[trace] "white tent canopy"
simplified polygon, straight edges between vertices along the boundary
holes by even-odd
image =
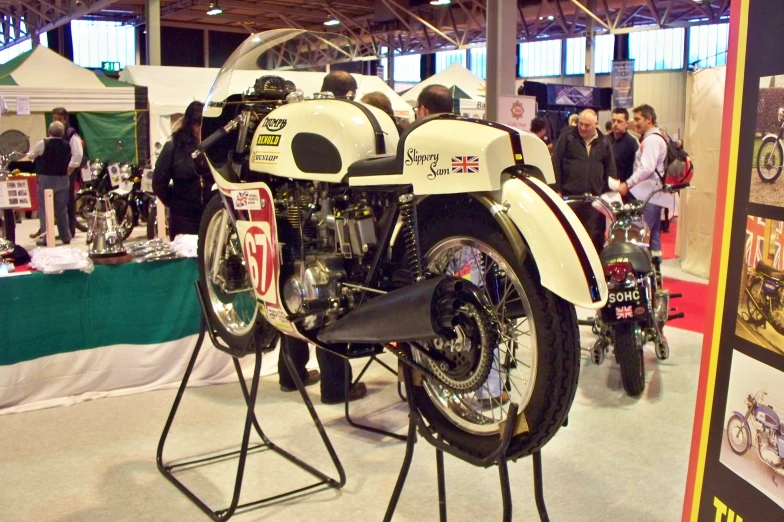
[[[457,86],[473,99],[484,102],[486,98],[486,82],[458,63],[454,63],[439,73],[428,78],[402,94],[402,98],[412,106],[415,106],[420,92],[426,87],[430,85],[442,85],[448,88],[453,86]]]
[[[8,68],[13,70],[4,70],[0,78],[0,94],[5,98],[9,111],[17,112],[17,97],[29,97],[30,112],[50,112],[54,107],[62,106],[73,112],[86,111],[95,112],[136,110],[136,90],[108,78],[101,79],[93,71],[80,67],[53,51],[43,46],[38,46],[32,50],[4,64],[0,70]]]
[[[155,142],[162,144],[171,136],[172,116],[183,114],[187,105],[193,101],[204,101],[213,82],[219,71],[217,68],[203,68],[152,66],[127,66],[120,75],[120,81],[147,87],[150,106],[150,129],[151,151],[155,151]],[[308,96],[320,91],[324,73],[295,71],[238,71],[233,74],[239,77],[239,83],[251,87],[257,78],[265,74],[274,74],[291,81]],[[370,92],[378,91],[383,93],[390,99],[395,114],[413,120],[413,113],[410,106],[405,101],[377,76],[355,75],[358,86],[357,99]],[[233,77],[232,84],[237,83],[237,78]]]

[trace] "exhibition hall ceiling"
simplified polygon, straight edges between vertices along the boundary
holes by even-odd
[[[160,0],[162,25],[185,28],[206,29],[251,33],[273,28],[290,27],[343,33],[370,51],[384,46],[406,53],[429,52],[483,43],[485,39],[487,1],[458,0],[368,0]],[[675,27],[695,23],[715,23],[728,15],[731,0],[518,0],[518,34],[521,41],[583,36],[587,26],[593,25],[597,32],[630,32],[645,26]],[[0,49],[29,36],[24,30],[24,26],[42,33],[76,19],[114,20],[137,26],[144,25],[145,0],[0,0]],[[217,7],[221,14],[208,15],[208,11]]]

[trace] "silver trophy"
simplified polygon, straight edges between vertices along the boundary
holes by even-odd
[[[117,223],[115,212],[109,200],[108,196],[103,196],[96,202],[96,206],[91,216],[87,236],[87,244],[91,245],[89,254],[90,258],[100,258],[121,256],[126,255],[126,251],[123,245],[122,238],[122,231]]]

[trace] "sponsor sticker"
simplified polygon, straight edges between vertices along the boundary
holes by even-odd
[[[287,119],[273,118],[266,118],[262,124],[262,127],[272,132],[277,132],[283,129],[287,124]]]
[[[258,191],[254,190],[232,190],[231,195],[235,210],[261,210],[261,200]]]
[[[279,135],[266,134],[264,135],[259,135],[257,139],[257,146],[273,146],[277,147],[279,144],[281,136]]]
[[[251,158],[251,162],[255,164],[262,164],[273,165],[278,163],[279,158],[280,154],[276,152],[254,152]]]
[[[463,174],[478,173],[480,161],[478,156],[448,156],[452,160],[445,165],[439,165],[440,154],[436,153],[432,153],[422,152],[414,148],[409,148],[406,153],[405,166],[427,167],[427,180],[434,180],[439,176],[446,176],[452,174]]]

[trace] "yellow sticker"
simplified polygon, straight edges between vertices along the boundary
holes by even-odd
[[[280,141],[281,135],[275,135],[263,134],[258,136],[257,141],[257,146],[278,146]]]

